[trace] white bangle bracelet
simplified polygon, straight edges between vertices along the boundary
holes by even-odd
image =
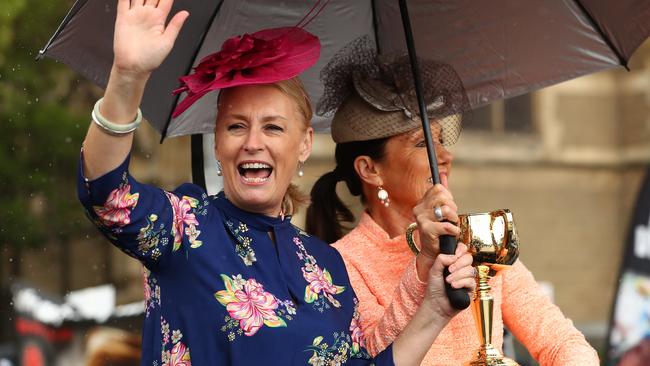
[[[100,113],[99,109],[103,98],[100,98],[95,104],[91,115],[93,122],[103,129],[102,130],[112,135],[124,135],[133,132],[140,124],[142,120],[142,113],[139,107],[134,121],[128,124],[119,124],[112,122],[108,120]]]

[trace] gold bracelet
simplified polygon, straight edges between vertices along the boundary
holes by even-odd
[[[418,228],[417,223],[414,222],[409,225],[406,230],[406,240],[409,247],[414,254],[418,255],[420,252],[419,247],[418,249],[414,240],[413,235],[414,231]]]

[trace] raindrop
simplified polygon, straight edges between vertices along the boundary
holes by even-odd
[[[151,155],[150,154],[146,154],[145,157],[146,159],[150,159],[151,157]]]
[[[13,258],[9,258],[9,262],[13,262]]]
[[[65,138],[65,142],[67,143],[71,143],[72,139],[72,138],[68,136],[68,137]]]
[[[37,96],[35,99],[35,102],[39,102],[39,98]]]

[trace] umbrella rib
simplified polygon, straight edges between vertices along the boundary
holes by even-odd
[[[379,42],[378,27],[376,5],[376,0],[371,0],[372,15],[374,36],[375,36],[375,47],[376,49],[378,54],[381,54],[381,51]]]
[[[199,42],[195,52],[192,58],[191,57],[192,62],[184,74],[189,74],[196,58],[200,52],[201,46],[204,42],[209,30],[210,26],[213,22],[216,16],[219,12],[225,0],[222,0],[217,6],[208,23],[210,25],[206,29],[201,38]],[[161,134],[160,144],[162,144],[165,138],[172,119],[173,109],[168,113],[169,114]],[[173,105],[176,106],[180,97],[180,93],[175,95]]]
[[[70,10],[68,12],[58,27],[55,32],[42,49],[38,51],[38,53],[36,57],[36,61],[41,60],[53,42],[60,34],[70,21],[87,2],[89,0],[77,0]]]
[[[577,5],[587,17],[588,20],[604,41],[610,49],[615,54],[618,59],[620,65],[624,67],[628,71],[630,71],[627,60],[625,58],[620,52],[620,50],[615,46],[611,40],[605,33],[602,27],[596,21],[592,14],[584,5],[581,0],[574,0]]]

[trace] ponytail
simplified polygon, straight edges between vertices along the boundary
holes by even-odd
[[[306,231],[311,234],[320,238],[328,243],[332,243],[340,239],[349,228],[343,225],[344,222],[351,223],[355,221],[354,215],[338,196],[336,192],[336,186],[339,181],[345,181],[350,193],[355,196],[360,196],[364,202],[362,183],[354,167],[354,162],[358,156],[367,156],[376,161],[380,161],[384,158],[386,138],[372,140],[341,143],[336,144],[335,157],[337,165],[335,170],[325,174],[318,179],[311,190],[311,203],[307,211],[306,222]]]
[[[338,196],[336,192],[336,187],[339,180],[336,171],[331,171],[320,177],[315,183],[311,191],[311,204],[307,210],[306,223],[306,231],[311,234],[316,236],[328,243],[333,243],[342,237],[345,228],[340,222],[354,222],[354,215]]]

